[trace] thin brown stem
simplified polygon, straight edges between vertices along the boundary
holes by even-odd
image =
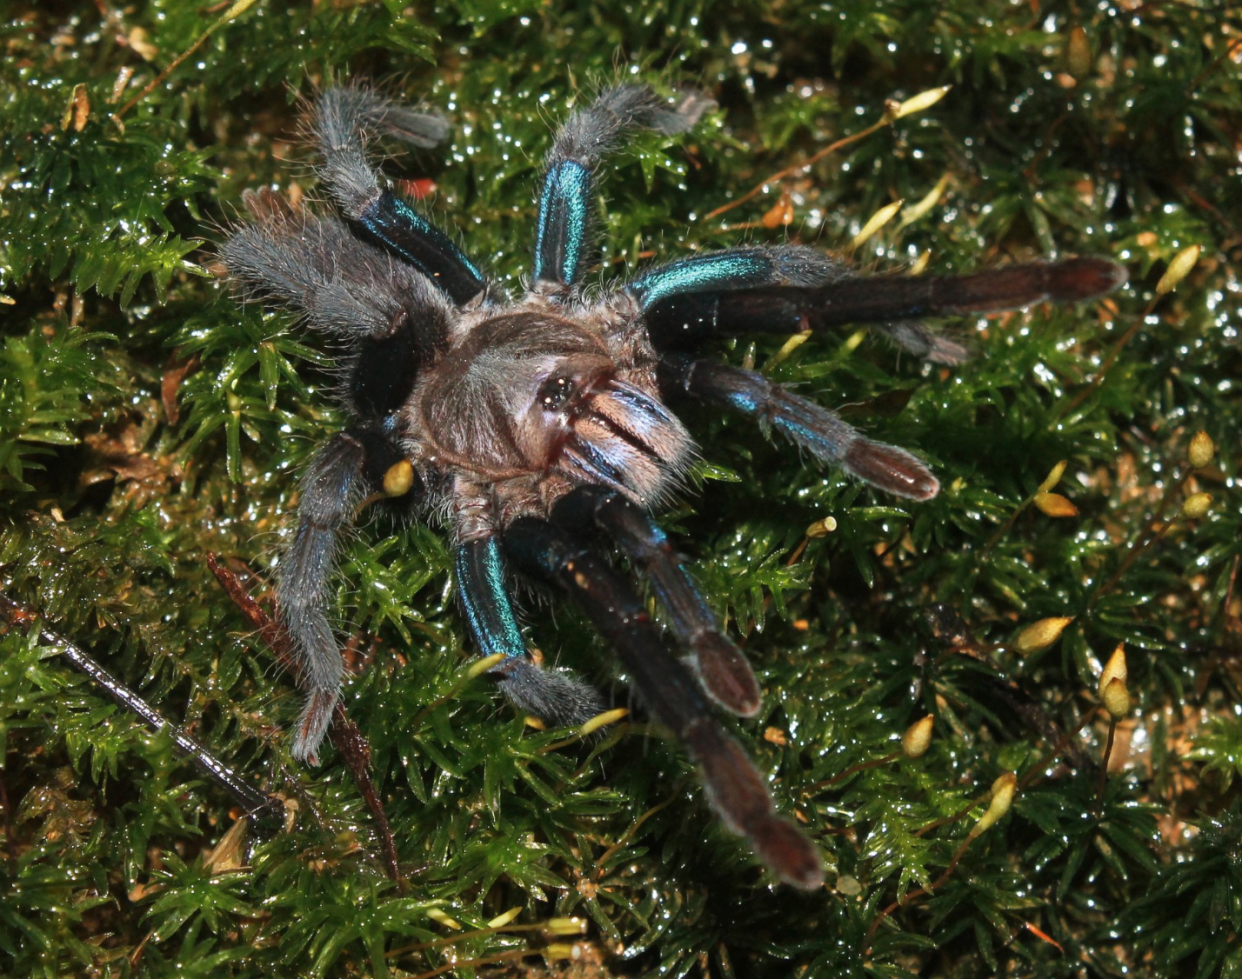
[[[387,875],[400,886],[404,883],[399,868],[394,836],[381,800],[370,776],[370,747],[357,726],[348,716],[342,702],[338,699],[333,710],[333,721],[328,734],[351,775],[374,821]],[[296,656],[291,638],[279,621],[256,602],[233,572],[225,568],[209,552],[206,563],[214,576],[280,663],[296,675],[300,675],[300,662]]]

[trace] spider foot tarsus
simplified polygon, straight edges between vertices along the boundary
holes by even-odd
[[[514,521],[505,534],[505,550],[520,571],[559,584],[575,601],[617,653],[650,713],[683,742],[698,766],[710,802],[730,830],[746,837],[766,864],[783,881],[805,889],[814,889],[823,882],[818,848],[793,825],[779,817],[763,780],[743,750],[712,717],[710,704],[690,671],[666,648],[642,601],[609,564],[562,528],[538,518],[524,517]]]
[[[539,666],[524,656],[512,656],[497,665],[487,675],[496,679],[500,690],[511,703],[523,712],[534,716],[553,727],[577,727],[606,710],[606,705],[595,688],[566,672]]]
[[[938,493],[940,484],[928,468],[907,450],[866,438],[836,414],[777,385],[760,374],[711,361],[670,354],[660,358],[660,381],[666,390],[683,392],[730,408],[756,418],[828,464],[837,465],[866,482],[895,495],[909,499],[928,500]]]

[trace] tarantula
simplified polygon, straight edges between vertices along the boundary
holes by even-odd
[[[321,448],[303,479],[296,532],[280,567],[278,593],[281,616],[296,645],[308,694],[292,747],[297,758],[315,759],[342,683],[342,660],[327,617],[327,585],[338,540],[363,499],[375,494],[413,499],[452,533],[459,598],[479,653],[504,655],[491,674],[518,708],[560,725],[581,722],[602,709],[595,691],[563,672],[541,668],[531,661],[509,594],[512,573],[549,581],[568,592],[615,650],[644,704],[696,761],[708,798],[729,829],[746,837],[762,861],[787,883],[811,889],[823,879],[816,846],[776,812],[761,775],[713,716],[713,705],[746,718],[759,712],[761,691],[747,661],[716,620],[672,545],[650,515],[677,487],[696,453],[691,435],[664,402],[689,395],[750,416],[812,454],[889,493],[917,501],[937,495],[939,482],[912,453],[868,439],[832,412],[753,373],[688,353],[711,338],[750,332],[789,334],[847,323],[873,322],[901,347],[936,363],[958,364],[966,352],[917,323],[918,317],[982,312],[1103,296],[1126,279],[1121,266],[1101,257],[1019,265],[962,277],[859,276],[835,259],[801,246],[743,247],[701,254],[655,267],[596,298],[585,291],[596,164],[627,133],[644,128],[671,135],[691,128],[711,102],[692,93],[671,104],[643,85],[609,87],[562,126],[546,159],[530,288],[516,300],[504,295],[457,246],[389,188],[367,160],[368,143],[383,134],[428,147],[447,135],[442,117],[397,106],[363,86],[337,87],[318,95],[309,126],[324,160],[319,173],[340,214],[316,215],[264,189],[243,197],[252,221],[234,230],[222,248],[228,273],[249,292],[298,307],[312,327],[349,342],[340,394],[350,422]],[[600,554],[599,544],[614,544],[653,588],[685,660],[673,655],[632,585]]]

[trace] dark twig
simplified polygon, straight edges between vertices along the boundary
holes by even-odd
[[[333,722],[329,732],[331,740],[351,774],[374,820],[387,874],[394,882],[401,883],[394,837],[382,803],[369,773],[370,747],[354,722],[348,718],[343,703],[339,699],[334,706]],[[300,665],[287,632],[276,619],[255,601],[234,573],[220,565],[215,556],[208,553],[207,563],[214,576],[282,666],[297,675]]]
[[[40,641],[54,649],[86,674],[118,704],[138,716],[157,732],[168,731],[176,744],[208,778],[229,792],[248,815],[283,814],[283,803],[277,798],[255,788],[232,769],[217,759],[205,746],[176,727],[140,696],[111,675],[102,665],[80,648],[46,627],[38,626],[40,616],[0,593],[0,624],[25,630],[38,627]]]

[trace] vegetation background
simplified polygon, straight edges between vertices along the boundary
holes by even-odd
[[[12,976],[254,976],[595,975],[1059,977],[1242,975],[1242,766],[1239,437],[1242,11],[1227,2],[891,0],[599,3],[517,0],[186,3],[47,0],[4,5],[0,67],[0,562],[5,593],[92,654],[254,784],[288,800],[291,826],[247,820],[237,803],[31,631],[12,627],[0,643],[0,974]],[[299,694],[205,565],[218,554],[262,597],[291,524],[300,467],[335,425],[326,352],[285,314],[239,306],[219,277],[214,247],[248,186],[315,196],[312,157],[297,139],[298,99],[332,78],[364,76],[452,115],[450,144],[392,161],[435,218],[515,290],[528,267],[540,163],[554,125],[601,80],[633,71],[646,80],[703,87],[721,106],[687,138],[643,137],[606,164],[601,275],[737,241],[799,241],[848,253],[863,270],[969,270],[1042,255],[1106,253],[1127,265],[1130,285],[1103,302],[942,325],[977,353],[961,370],[932,369],[848,329],[777,356],[782,339],[721,350],[837,407],[878,437],[915,448],[944,479],[938,499],[911,507],[811,465],[740,420],[686,411],[704,446],[700,485],[667,515],[713,603],[743,642],[768,696],[759,719],[735,725],[779,801],[822,845],[829,884],[813,895],[778,887],[711,815],[683,754],[636,713],[595,741],[531,728],[467,669],[470,659],[439,530],[366,518],[342,558],[336,612],[356,667],[346,705],[370,742],[373,775],[395,834],[401,884],[386,875],[375,823],[336,751],[311,770],[290,761],[287,735]],[[531,639],[627,705],[626,686],[579,617],[560,605],[529,608]],[[1116,728],[1105,781],[1097,771],[1111,727],[1096,695],[1101,664],[1124,643],[1132,708]],[[944,100],[831,153],[822,150],[882,118],[887,104],[947,84]],[[1003,772],[1019,778],[1012,811],[961,850]],[[909,724],[930,713],[936,732],[925,756],[889,758]],[[899,199],[907,208],[862,246],[849,245],[869,217]],[[1155,288],[1175,257],[1198,245],[1198,262],[1170,293]],[[1026,625],[1073,617],[1053,645],[1017,640]],[[1218,452],[1189,462],[1190,438],[1202,429]],[[1062,460],[1060,484],[1036,492]]]

